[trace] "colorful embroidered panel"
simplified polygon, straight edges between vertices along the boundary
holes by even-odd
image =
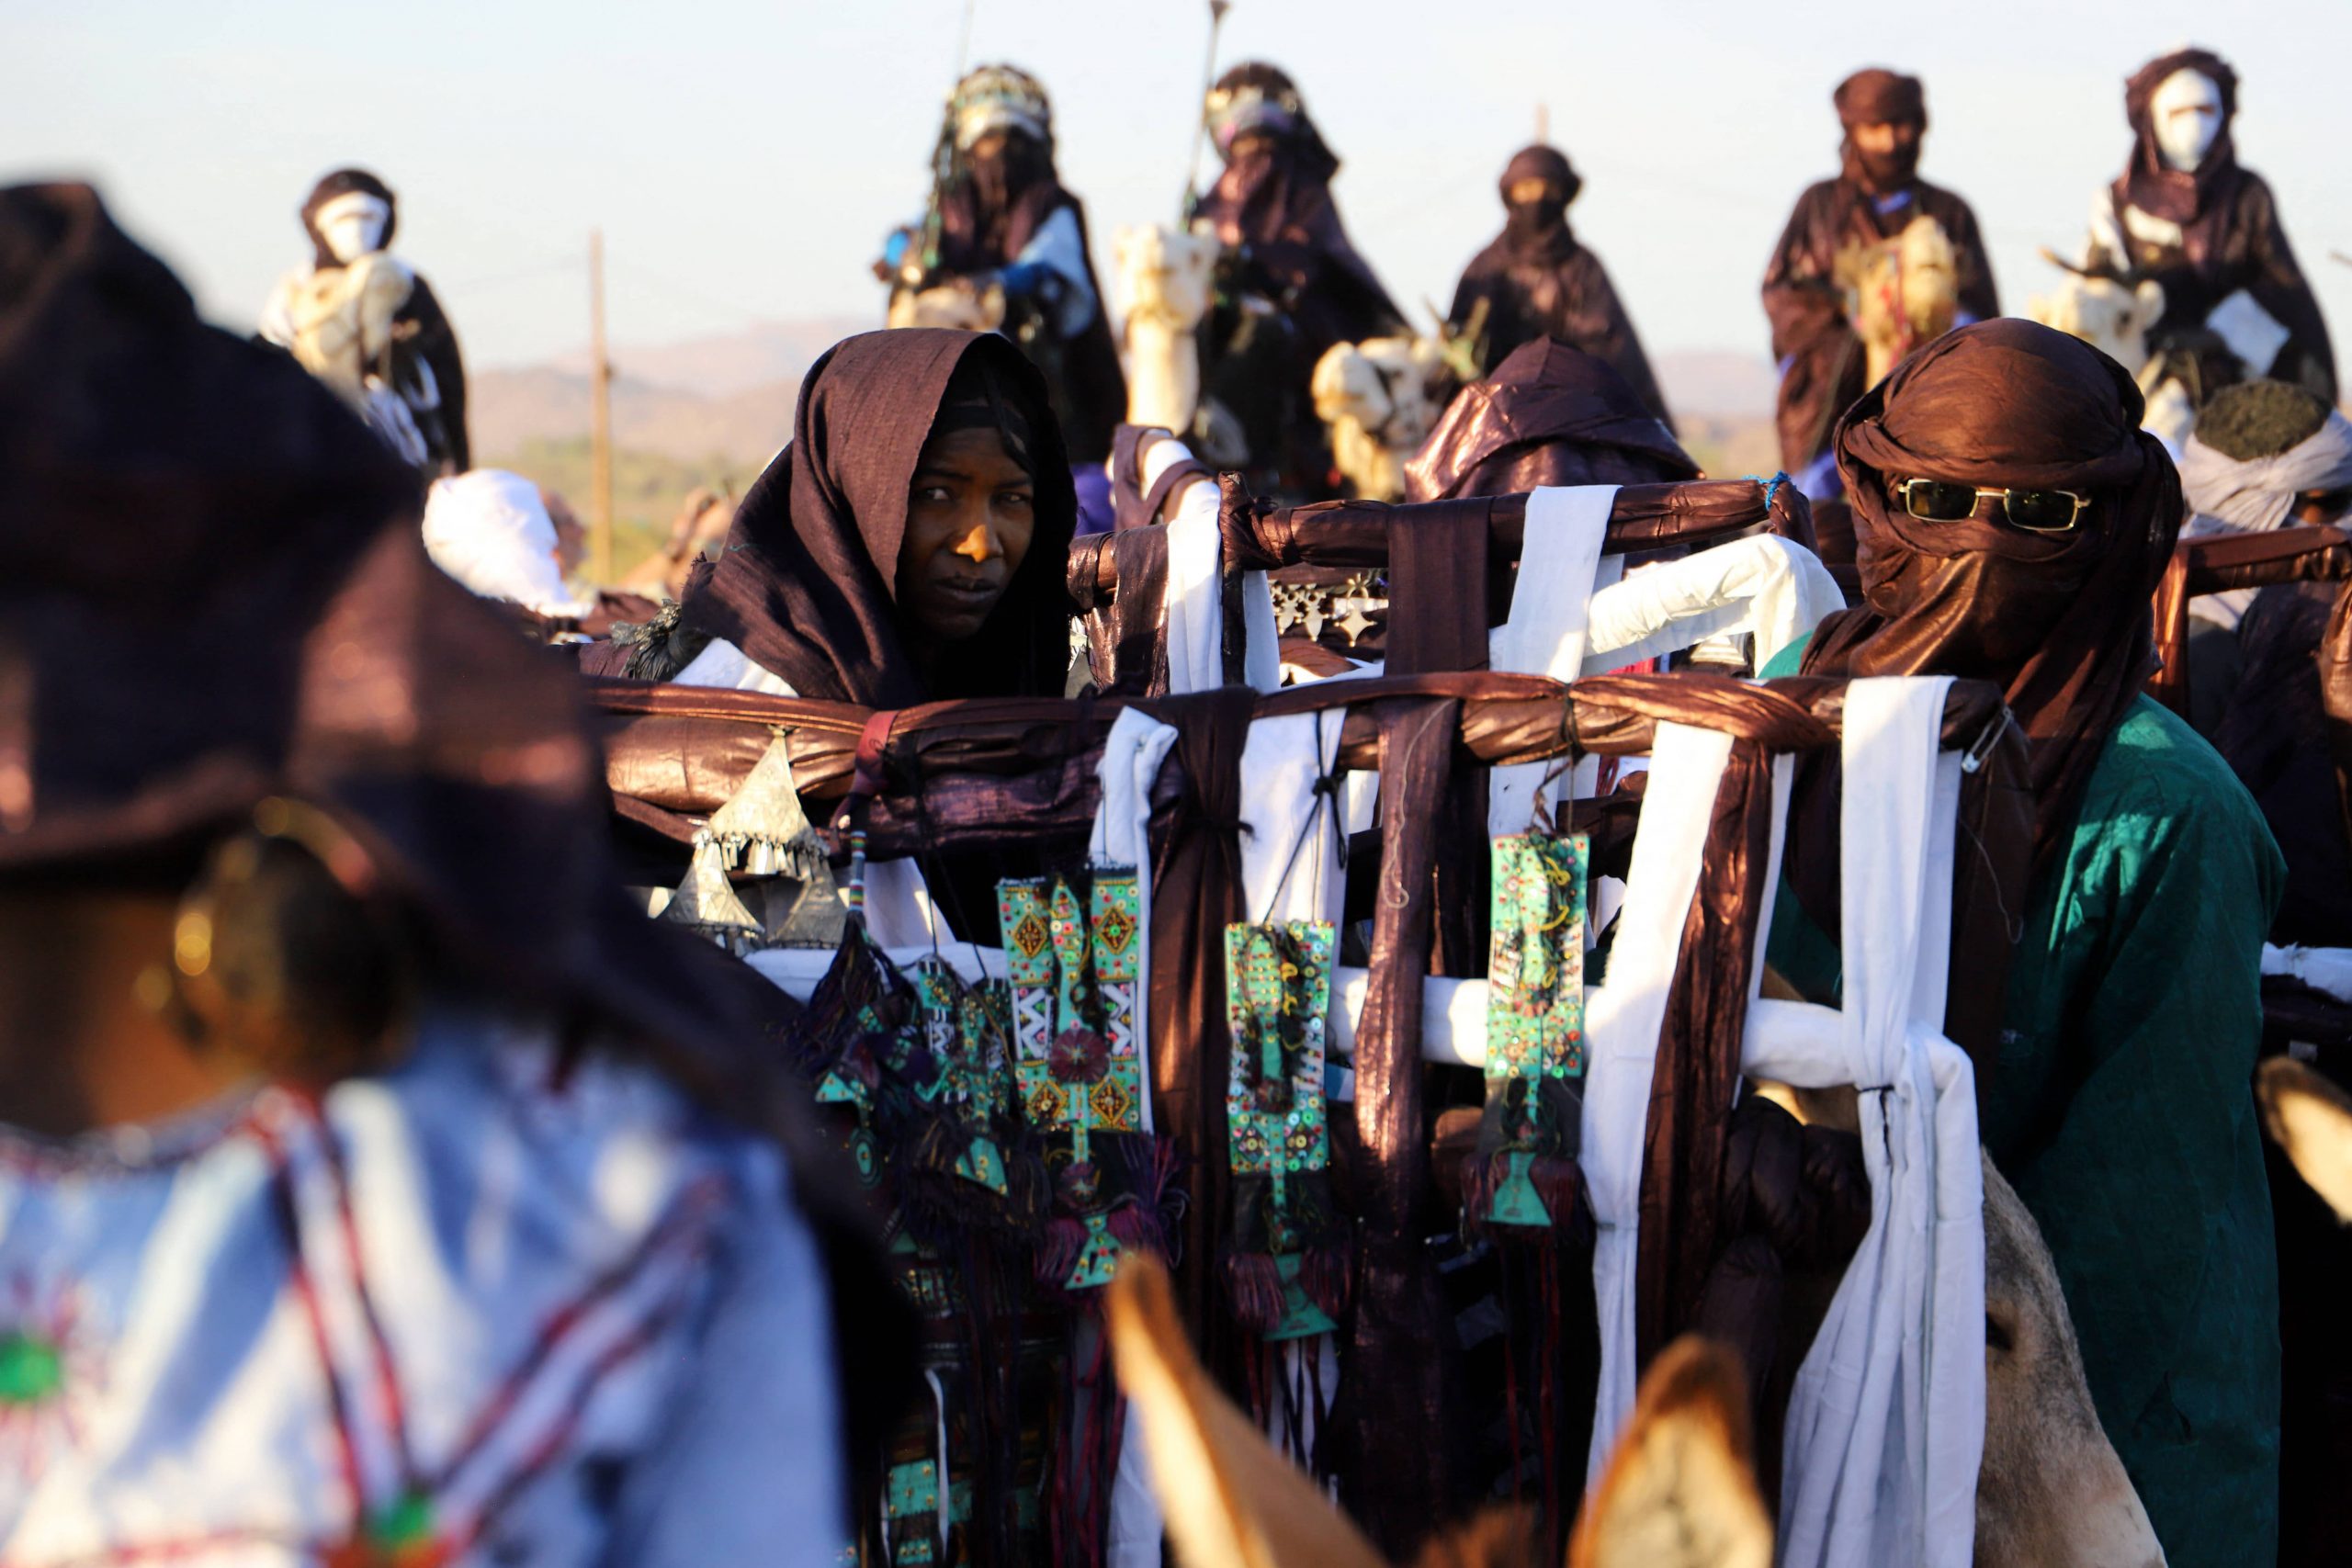
[[[1001,1138],[1009,1126],[1012,1105],[1010,997],[1002,986],[992,983],[968,986],[946,961],[934,956],[919,960],[910,971],[919,999],[925,1043],[938,1066],[938,1077],[923,1094],[963,1131],[968,1141],[955,1165],[957,1174],[1001,1196],[1008,1190]]]
[[[1311,1290],[1305,1267],[1310,1248],[1321,1263],[1335,1228],[1326,1180],[1330,1157],[1325,1088],[1326,1033],[1335,941],[1334,927],[1321,921],[1228,924],[1226,932],[1227,1007],[1231,1050],[1227,1101],[1229,1156],[1237,1212],[1237,1236],[1225,1262],[1227,1277],[1241,1320],[1268,1339],[1297,1338],[1331,1330],[1338,1303],[1330,1268],[1316,1269]]]
[[[1069,1132],[1078,1161],[1091,1162],[1091,1133],[1141,1133],[1145,1089],[1137,1016],[1143,925],[1137,883],[1133,871],[1103,869],[1092,872],[1084,907],[1068,881],[1012,880],[999,885],[1000,914],[1011,985],[1018,1089],[1028,1121],[1043,1130]]]
[[[1491,939],[1486,1032],[1488,1112],[1481,1135],[1480,1162],[1494,1166],[1491,1180],[1472,1182],[1474,1218],[1502,1225],[1543,1228],[1558,1217],[1542,1197],[1535,1174],[1573,1159],[1579,1128],[1569,1123],[1576,1101],[1570,1081],[1582,1078],[1585,1068],[1582,986],[1589,845],[1585,836],[1533,833],[1496,838],[1492,844]]]

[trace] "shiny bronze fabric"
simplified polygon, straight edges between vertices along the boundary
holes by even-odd
[[[1329,1428],[1343,1505],[1391,1559],[1403,1560],[1464,1506],[1456,1460],[1464,1452],[1459,1383],[1451,1361],[1453,1334],[1426,1238],[1443,1220],[1433,1212],[1420,1048],[1421,989],[1438,916],[1434,866],[1459,716],[1455,702],[1389,702],[1379,706],[1382,860],[1368,992],[1356,1035],[1354,1122],[1360,1150],[1351,1182],[1358,1218],[1359,1275],[1347,1334],[1340,1390]]]
[[[1011,344],[996,334],[909,329],[854,335],[831,348],[811,367],[801,389],[792,441],[753,484],[737,511],[717,566],[697,570],[682,600],[681,625],[690,632],[725,639],[805,696],[900,708],[935,698],[1059,694],[1069,660],[1064,582],[1077,508],[1069,466],[1043,379]],[[932,668],[922,669],[896,604],[896,576],[914,468],[953,378],[978,374],[1026,428],[1035,525],[1027,553],[998,606],[977,636],[939,649]]]
[[[1169,682],[1164,617],[1169,542],[1164,527],[1136,527],[1081,538],[1072,545],[1069,590],[1087,636],[1091,684],[1096,694],[1140,697],[1166,695]],[[1120,592],[1105,604],[1098,562],[1104,556]]]
[[[1601,357],[1547,338],[1528,343],[1506,357],[1487,378],[1465,389],[1453,400],[1422,449],[1405,467],[1408,502],[1517,493],[1545,486],[1600,484],[1634,485],[1697,479],[1700,470],[1645,399]]]
[[[2150,332],[2151,347],[2177,349],[2195,362],[2201,398],[2237,378],[2235,356],[2206,341],[2201,331],[2213,308],[2242,288],[2290,334],[2269,366],[2250,367],[2251,373],[2302,386],[2334,403],[2338,385],[2331,338],[2319,305],[2285,234],[2273,193],[2262,176],[2238,164],[2233,135],[2237,81],[2233,69],[2210,51],[2191,48],[2157,58],[2127,81],[2126,111],[2135,137],[2126,168],[2109,190],[2119,219],[2128,205],[2177,223],[2182,230],[2179,244],[2125,233],[2131,254],[2115,260],[2134,277],[2151,277],[2165,289],[2165,311]],[[2213,79],[2221,93],[2224,123],[2213,144],[2194,172],[2171,170],[2155,143],[2148,105],[2162,80],[2184,68]]]

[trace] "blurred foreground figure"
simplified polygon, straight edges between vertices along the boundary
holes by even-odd
[[[117,229],[86,186],[0,191],[0,1558],[11,1562],[820,1564],[844,1532],[843,1426],[896,1392],[854,1353],[892,1311],[831,1201],[723,961],[631,913],[613,876],[601,757],[565,670],[429,565],[418,534],[415,479],[297,367],[201,323],[175,278]]]
[[[260,320],[260,335],[291,352],[305,367],[334,388],[404,459],[428,474],[465,471],[470,465],[466,420],[466,379],[455,331],[425,279],[388,250],[397,227],[397,198],[380,178],[353,167],[330,173],[317,183],[300,212],[315,253],[311,263],[282,278]]]
[[[2335,367],[2329,335],[2318,304],[2293,255],[2267,184],[2238,163],[2231,132],[2237,107],[2238,77],[2227,62],[2203,49],[2186,49],[2153,60],[2127,81],[2124,101],[2134,141],[2126,172],[2095,197],[2084,261],[2086,270],[2157,282],[2165,289],[2162,312],[2147,334],[2151,352],[2179,362],[2165,368],[2185,380],[2193,408],[2234,381],[2265,377],[2301,386],[2332,404],[2336,399]]]
[[[1492,373],[1523,344],[1546,336],[1604,360],[1634,391],[1646,410],[1662,421],[1669,417],[1639,339],[1599,257],[1577,239],[1566,215],[1581,189],[1581,180],[1563,152],[1540,143],[1521,150],[1510,159],[1500,178],[1500,192],[1507,214],[1505,230],[1470,262],[1458,285],[1448,321],[1451,332],[1476,340],[1479,373]]]
[[[1781,376],[1777,417],[1783,468],[1815,498],[1836,496],[1838,484],[1830,436],[1837,419],[1871,384],[1868,354],[1856,318],[1866,303],[1851,286],[1880,247],[1890,247],[1896,271],[1875,281],[1901,294],[1902,238],[1924,219],[1939,236],[1957,310],[1949,324],[1963,325],[2000,314],[1990,266],[1973,209],[1960,196],[1918,179],[1917,169],[1928,118],[1919,79],[1876,68],[1855,73],[1832,96],[1843,131],[1840,174],[1804,191],[1768,266],[1762,291]]]

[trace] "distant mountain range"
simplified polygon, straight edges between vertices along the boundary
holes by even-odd
[[[663,345],[615,349],[614,423],[616,446],[689,462],[757,470],[788,438],[799,382],[815,358],[839,338],[875,325],[867,319],[830,317],[768,323],[739,333]],[[472,446],[490,463],[511,457],[527,445],[584,438],[590,423],[587,356],[583,351],[536,367],[479,371],[469,380]],[[1737,444],[1753,422],[1770,418],[1775,383],[1772,367],[1760,356],[1724,352],[1679,352],[1658,355],[1655,365],[1665,393],[1695,445]]]

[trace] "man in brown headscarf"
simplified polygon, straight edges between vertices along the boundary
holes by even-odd
[[[1935,220],[1951,243],[1958,278],[1958,325],[2000,314],[1991,270],[1973,211],[1961,197],[1917,178],[1917,167],[1928,120],[1919,79],[1873,67],[1841,82],[1833,97],[1844,133],[1841,173],[1804,190],[1767,268],[1762,293],[1781,378],[1776,415],[1784,468],[1813,498],[1835,496],[1838,483],[1828,437],[1838,416],[1867,389],[1865,351],[1851,324],[1835,271],[1841,252],[1894,238],[1920,215]]]
[[[2239,80],[2230,65],[2208,50],[2188,48],[2155,58],[2128,80],[2124,102],[2135,140],[2126,171],[2094,199],[2086,266],[2154,279],[2165,288],[2165,311],[2149,333],[2151,350],[2177,349],[2192,363],[2197,401],[2240,379],[2265,377],[2302,386],[2333,404],[2337,393],[2332,344],[2318,303],[2290,249],[2267,182],[2237,162],[2232,135]]]
[[[1544,335],[1605,360],[1660,421],[1669,418],[1639,339],[1599,257],[1578,241],[1567,223],[1566,211],[1581,190],[1581,180],[1565,155],[1552,146],[1538,144],[1522,149],[1509,161],[1499,184],[1507,216],[1505,230],[1472,260],[1459,283],[1448,322],[1456,334],[1469,332],[1483,302],[1478,364],[1482,373],[1500,366],[1521,344]]]
[[[2261,1141],[2249,1086],[2260,1031],[2260,950],[2283,886],[2284,865],[2255,804],[2210,745],[2140,690],[2154,662],[2150,600],[2182,521],[2179,479],[2159,441],[2139,428],[2143,399],[2128,372],[2086,344],[2025,321],[2003,319],[1957,330],[1927,346],[1848,411],[1836,433],[1839,470],[1854,506],[1864,604],[1825,620],[1801,655],[1803,673],[1849,676],[1944,674],[1997,682],[2030,745],[2030,843],[1984,842],[1987,857],[2030,853],[2031,880],[2011,947],[1955,955],[1972,984],[2007,987],[1997,1053],[1976,1066],[1983,1143],[2040,1222],[2058,1266],[2098,1413],[2175,1565],[2271,1561],[2277,1528],[2279,1382],[2277,1269]],[[1812,996],[1836,995],[1836,877],[1833,794],[1802,775],[1771,961]],[[1787,653],[1767,673],[1795,673]]]

